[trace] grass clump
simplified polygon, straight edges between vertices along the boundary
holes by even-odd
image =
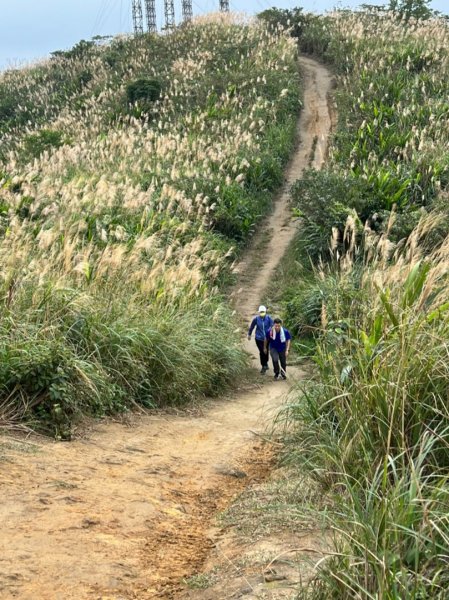
[[[125,410],[137,405],[149,408],[168,405],[181,405],[200,395],[216,395],[228,385],[245,366],[245,359],[236,339],[230,313],[218,300],[187,300],[182,306],[156,305],[143,305],[136,296],[118,295],[104,305],[102,297],[93,297],[87,292],[55,288],[43,295],[35,294],[32,305],[19,293],[9,310],[8,322],[2,322],[0,353],[1,357],[0,384],[2,392],[2,414],[9,408],[9,421],[33,420],[36,427],[53,429],[57,437],[70,438],[72,424],[83,412],[98,416]]]
[[[207,589],[213,585],[214,585],[216,578],[213,573],[198,573],[187,578],[183,580],[185,585],[190,589],[195,590],[202,590]]]

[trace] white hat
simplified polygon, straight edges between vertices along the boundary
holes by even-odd
[[[267,310],[265,306],[264,305],[260,305],[258,311],[259,313],[263,312],[267,312]]]

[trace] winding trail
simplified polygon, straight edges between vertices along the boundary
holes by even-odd
[[[265,478],[269,474],[271,451],[254,432],[263,432],[288,390],[287,382],[264,381],[263,385],[247,384],[229,397],[210,402],[193,413],[136,415],[127,422],[106,422],[99,424],[72,443],[56,443],[46,439],[19,440],[9,437],[0,437],[0,487],[2,500],[0,508],[0,599],[51,600],[181,598],[185,589],[182,579],[198,572],[214,545],[218,534],[212,527],[217,512],[224,509],[240,490]],[[309,58],[300,58],[304,79],[304,107],[298,125],[299,144],[286,171],[286,180],[266,229],[258,233],[253,245],[237,268],[239,282],[234,297],[236,306],[246,323],[258,305],[267,281],[273,274],[297,227],[289,213],[288,192],[290,186],[311,162],[317,169],[323,164],[331,122],[328,105],[331,77],[325,68]],[[263,268],[253,271],[254,260],[263,261]],[[254,355],[255,345],[252,341],[247,348]],[[259,242],[268,240],[261,250]]]

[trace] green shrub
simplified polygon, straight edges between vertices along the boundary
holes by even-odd
[[[429,19],[438,15],[438,12],[431,9],[429,7],[431,0],[390,0],[389,9],[393,11],[397,14],[399,19],[403,19],[407,22],[410,18],[417,19]]]
[[[302,7],[297,7],[290,9],[279,9],[274,7],[257,14],[257,18],[268,23],[273,28],[280,26],[286,29],[290,29],[292,36],[298,38],[300,37],[310,21],[311,15],[305,14],[304,15]]]
[[[26,153],[29,158],[38,158],[45,152],[61,146],[64,144],[64,135],[61,131],[46,129],[42,129],[36,133],[28,135],[24,140]]]
[[[365,204],[369,202],[364,184],[356,179],[342,176],[328,171],[320,171],[310,170],[305,173],[303,178],[295,183],[291,191],[293,205],[303,222],[300,240],[300,248],[314,263],[320,257],[325,259],[330,257],[330,242],[335,228],[335,239],[338,245],[336,249],[342,249],[344,245],[343,235],[348,216],[363,210]]]
[[[15,115],[16,110],[16,101],[12,95],[2,94],[0,98],[0,125],[5,121],[6,121]]]
[[[162,86],[160,81],[154,78],[139,78],[127,84],[126,89],[126,94],[128,103],[131,104],[138,102],[146,104],[151,103],[159,99],[162,90]]]
[[[71,60],[82,60],[84,61],[91,57],[95,53],[96,47],[96,43],[93,39],[88,41],[83,39],[81,40],[70,49],[65,51],[55,51],[50,54],[55,58],[63,58]]]

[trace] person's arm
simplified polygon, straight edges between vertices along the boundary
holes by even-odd
[[[248,330],[248,340],[251,339],[251,335],[253,330],[256,325],[256,317],[254,317]]]

